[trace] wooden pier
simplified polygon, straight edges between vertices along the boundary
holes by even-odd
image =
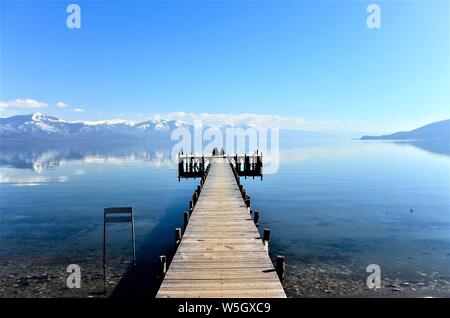
[[[178,247],[174,257],[165,275],[156,297],[161,298],[173,297],[178,298],[210,297],[215,298],[286,298],[280,279],[284,265],[284,258],[280,259],[280,263],[276,271],[268,254],[268,242],[270,231],[266,230],[264,236],[265,242],[261,237],[250,212],[250,200],[244,201],[247,197],[239,183],[238,178],[230,157],[220,156],[210,156],[208,169],[202,168],[206,172],[202,179],[200,188],[193,197],[193,208],[185,214],[186,228],[181,238],[180,230],[176,231],[176,238]],[[165,263],[161,266],[165,272]]]

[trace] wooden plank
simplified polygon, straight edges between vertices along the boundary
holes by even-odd
[[[286,298],[285,294],[283,290],[279,288],[275,289],[251,289],[243,290],[239,289],[233,290],[226,290],[222,289],[216,290],[206,290],[200,288],[196,290],[186,290],[180,289],[175,291],[162,288],[158,294],[157,298]]]
[[[185,232],[158,292],[157,297],[163,298],[168,297],[194,298],[199,297],[262,297],[266,298],[279,297],[286,297],[284,291],[256,227],[245,204],[228,160],[221,158],[211,158],[210,170],[191,216]]]

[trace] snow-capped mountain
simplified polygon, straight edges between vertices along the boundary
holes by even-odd
[[[29,115],[20,115],[7,118],[0,118],[0,141],[62,141],[66,140],[77,141],[112,141],[136,139],[144,139],[156,143],[174,143],[171,139],[171,134],[174,129],[181,127],[188,129],[193,137],[194,126],[177,120],[168,120],[160,118],[141,122],[137,122],[121,120],[94,121],[81,121],[71,122],[49,116],[39,113],[34,113]],[[327,140],[337,137],[332,135],[319,132],[280,129],[280,141],[292,142],[296,141],[319,140]],[[225,124],[219,127],[214,127],[221,129],[224,137],[226,136],[226,129],[231,127],[236,128],[247,129],[253,126],[241,124],[237,125]],[[204,129],[213,126],[203,126]]]
[[[38,113],[34,113],[29,115],[20,115],[7,118],[0,118],[0,138],[11,140],[33,140],[37,139],[42,140],[90,139],[119,138],[154,138],[160,140],[170,140],[170,135],[173,129],[182,126],[190,127],[178,121],[172,120],[157,119],[138,123],[130,121],[112,120],[113,121],[84,122],[85,121],[69,122],[64,120]]]

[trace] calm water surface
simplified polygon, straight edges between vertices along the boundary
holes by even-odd
[[[288,264],[287,292],[292,296],[309,294],[310,290],[299,292],[295,281],[322,272],[349,272],[365,281],[367,264],[379,264],[384,277],[394,282],[420,282],[426,278],[445,289],[450,278],[450,159],[448,155],[419,148],[412,145],[383,142],[346,141],[330,143],[305,144],[281,150],[281,161],[278,173],[264,176],[263,181],[256,179],[243,180],[254,208],[260,211],[261,228],[271,228],[271,255],[284,254]],[[22,288],[26,296],[33,296],[37,291],[32,281],[22,281],[36,269],[50,276],[56,271],[61,285],[45,282],[53,289],[41,291],[44,296],[74,296],[63,284],[66,266],[71,263],[79,263],[90,273],[93,284],[98,284],[98,275],[101,271],[102,249],[103,206],[133,206],[135,212],[138,256],[138,267],[147,267],[147,286],[156,286],[148,271],[154,270],[158,255],[173,253],[174,228],[182,225],[183,216],[198,180],[178,180],[176,167],[171,162],[168,148],[143,145],[3,145],[0,152],[0,253],[2,288],[1,296],[18,296],[10,291]],[[110,276],[117,272],[126,272],[130,255],[129,227],[123,223],[108,226],[108,259],[111,263]],[[338,285],[334,288],[345,289],[345,285]],[[303,274],[304,267],[311,271]]]

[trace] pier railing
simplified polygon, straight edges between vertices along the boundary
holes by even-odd
[[[180,153],[178,156],[178,176],[179,180],[182,178],[200,178],[204,176],[207,168],[213,158],[227,158],[239,176],[248,177],[263,177],[263,161],[262,154],[257,151],[253,154],[236,155],[209,155],[211,156],[188,154]]]

